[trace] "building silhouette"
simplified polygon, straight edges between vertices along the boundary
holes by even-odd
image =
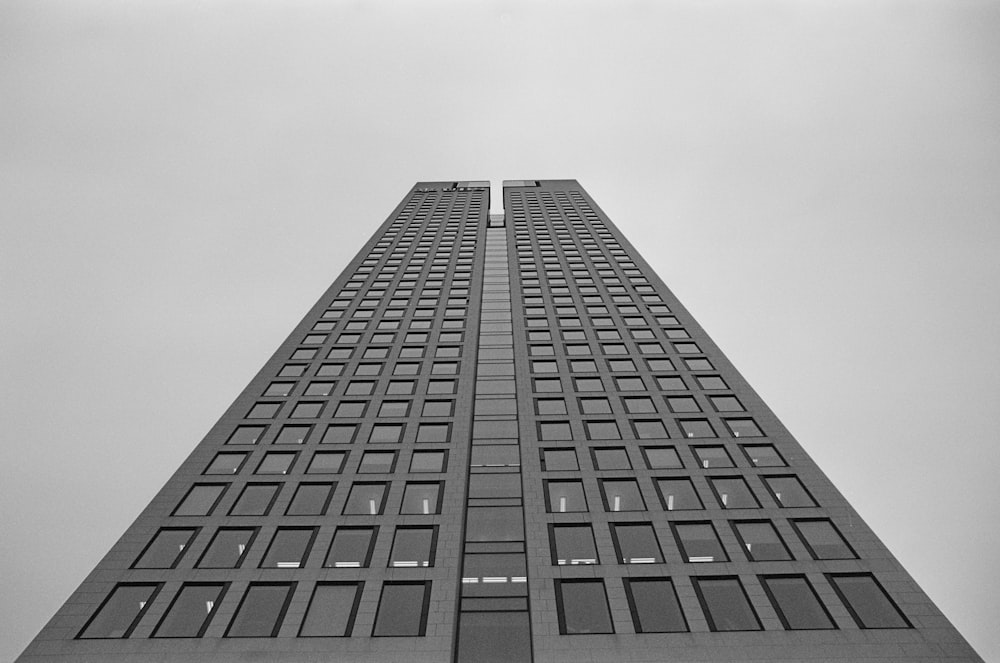
[[[488,182],[417,183],[127,531],[19,658],[24,663],[155,661],[407,662],[702,661],[981,661],[620,232],[574,180],[504,182],[504,215],[490,215]]]

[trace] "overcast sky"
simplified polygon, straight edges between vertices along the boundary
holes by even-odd
[[[1000,38],[1000,3],[964,1],[692,2],[403,2],[3,0],[0,9],[0,412],[3,423],[0,471],[0,661],[14,658],[99,560],[416,180],[576,178],[628,236],[947,616],[987,660],[1000,658],[1000,526]]]

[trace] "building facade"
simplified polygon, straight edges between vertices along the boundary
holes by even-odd
[[[413,662],[698,661],[980,661],[977,655],[910,577],[589,195],[573,180],[504,182],[504,215],[491,215],[488,182],[426,182],[413,188],[132,525],[20,657],[24,663],[151,661]]]

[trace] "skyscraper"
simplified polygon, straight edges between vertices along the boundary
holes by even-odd
[[[504,182],[504,215],[490,215],[488,182],[418,182],[96,568],[21,656],[20,661],[457,661],[837,661],[980,660],[639,255],[574,180]]]

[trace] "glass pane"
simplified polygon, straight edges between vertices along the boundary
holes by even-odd
[[[670,437],[664,425],[661,421],[653,420],[633,421],[632,423],[637,439],[667,439]]]
[[[248,484],[230,512],[231,515],[266,515],[274,498],[277,493],[279,486],[274,484]]]
[[[644,447],[644,453],[649,469],[679,469],[684,467],[677,452],[673,447]]]
[[[669,579],[631,579],[626,581],[636,631],[641,633],[664,632],[686,632],[688,629],[672,583]]]
[[[576,481],[550,481],[548,484],[549,512],[584,512],[588,510],[584,494],[582,482]]]
[[[700,412],[701,410],[695,398],[690,396],[673,396],[666,399],[671,411],[675,413],[681,413]]]
[[[619,562],[626,564],[663,563],[663,559],[653,527],[649,524],[614,524],[612,528],[619,555]]]
[[[147,584],[145,585],[118,585],[78,637],[84,638],[122,638],[127,637],[158,589],[158,585]]]
[[[830,579],[840,596],[850,609],[859,627],[868,629],[885,628],[907,628],[911,626],[871,575],[848,575],[842,576],[830,575]]]
[[[227,441],[226,444],[235,445],[240,445],[244,444],[251,445],[256,444],[265,430],[265,426],[240,426],[234,432]]]
[[[357,425],[332,425],[328,426],[321,441],[321,444],[349,444],[353,442],[356,433]]]
[[[404,428],[404,424],[374,424],[368,439],[369,443],[397,443],[401,440]]]
[[[337,528],[323,567],[346,568],[358,568],[368,566],[376,530],[372,528]]]
[[[774,527],[770,522],[746,522],[733,524],[747,554],[748,559],[752,561],[764,561],[787,560],[792,559]]]
[[[715,491],[721,506],[726,509],[749,508],[759,508],[759,504],[743,478],[713,478],[709,480]]]
[[[152,541],[134,564],[132,568],[143,569],[163,569],[172,568],[177,562],[195,534],[196,530],[192,529],[160,529]]]
[[[829,520],[809,520],[807,521],[792,521],[810,552],[815,559],[853,559],[857,557],[839,532]]]
[[[315,636],[340,637],[350,635],[355,610],[361,587],[360,583],[340,584],[318,583],[315,588],[299,633],[303,637]]]
[[[717,447],[698,447],[694,449],[695,454],[701,467],[706,469],[713,468],[729,468],[734,467],[733,462],[728,453],[722,446]]]
[[[785,627],[792,630],[809,629],[831,629],[835,627],[812,588],[804,577],[774,577],[762,578],[763,583]]]
[[[423,527],[419,528],[397,528],[388,565],[395,567],[428,567],[433,565],[433,556],[432,552],[434,533],[434,527]]]
[[[197,565],[198,568],[236,568],[245,554],[256,532],[255,528],[245,528],[243,529],[220,529],[213,538],[206,551],[202,556]]]
[[[226,633],[226,637],[275,637],[280,627],[280,620],[286,603],[291,594],[293,584],[251,584],[248,589]]]
[[[738,438],[745,437],[762,437],[763,433],[757,425],[752,419],[728,419],[724,421],[733,436]]]
[[[657,482],[662,498],[664,508],[669,511],[676,510],[698,510],[703,509],[702,503],[689,479],[659,479]]]
[[[200,516],[209,515],[228,485],[224,484],[195,484],[172,514],[176,516]]]
[[[299,568],[303,566],[316,531],[311,528],[306,529],[294,528],[279,528],[276,533],[261,563],[261,568]]]
[[[612,623],[603,582],[599,580],[576,582],[556,581],[557,596],[562,612],[562,634],[613,633]]]
[[[200,637],[203,630],[208,624],[210,618],[223,592],[224,586],[220,584],[212,585],[184,585],[181,589],[154,633],[154,637]]]
[[[443,451],[419,451],[414,453],[411,460],[410,473],[421,472],[443,472],[445,467],[445,457],[446,453]]]
[[[463,612],[460,617],[457,661],[461,663],[524,663],[531,660],[531,641],[528,614],[525,610],[521,612]]]
[[[606,510],[614,512],[621,511],[645,511],[645,504],[642,498],[637,482],[633,480],[602,480],[600,484],[604,495]]]
[[[353,484],[348,499],[345,505],[343,513],[350,515],[377,515],[382,513],[386,484]]]
[[[296,457],[296,452],[268,452],[261,461],[255,473],[258,474],[287,474],[293,463]]]
[[[611,440],[622,439],[616,423],[612,421],[608,422],[585,422],[585,425],[589,439],[598,440]]]
[[[395,459],[395,452],[376,452],[370,451],[364,453],[358,469],[358,473],[386,473],[391,472]]]
[[[408,483],[405,487],[404,495],[400,509],[400,514],[434,514],[439,513],[438,501],[439,499],[440,485],[436,483],[432,484],[422,484]]]
[[[522,507],[467,507],[467,516],[466,541],[471,542],[502,541],[524,541],[523,516]]]
[[[707,523],[677,523],[674,527],[682,553],[688,562],[704,562],[727,561],[727,556],[712,525]]]
[[[373,632],[373,636],[424,636],[423,606],[429,586],[424,583],[386,583],[383,587]]]
[[[306,471],[309,474],[325,474],[323,473],[335,474],[341,471],[344,460],[346,456],[346,452],[316,452],[313,457]]]
[[[279,433],[274,440],[274,444],[294,444],[296,445],[303,444],[311,428],[310,426],[304,425],[288,425],[282,427]]]
[[[545,449],[543,452],[543,469],[546,471],[574,471],[579,469],[576,453],[575,449]]]
[[[760,625],[739,581],[734,578],[722,578],[712,579],[702,578],[694,580],[696,589],[706,609],[710,630],[718,631],[760,630]]]
[[[739,400],[734,396],[711,396],[710,401],[717,411],[722,412],[741,412],[745,410]]]
[[[590,525],[575,525],[565,526],[559,525],[552,528],[553,552],[553,560],[556,565],[594,564],[599,563],[593,533]]]
[[[224,452],[216,455],[214,459],[206,469],[204,473],[209,475],[216,474],[230,475],[237,473],[248,454],[236,452]]]
[[[773,446],[768,444],[760,445],[743,445],[744,452],[752,464],[757,467],[782,467],[787,465]]]
[[[809,507],[816,506],[815,502],[806,490],[797,477],[765,477],[764,481],[780,506],[789,508],[800,507]]]
[[[623,470],[632,469],[627,452],[624,448],[613,448],[609,449],[592,449],[595,466],[598,470]]]

